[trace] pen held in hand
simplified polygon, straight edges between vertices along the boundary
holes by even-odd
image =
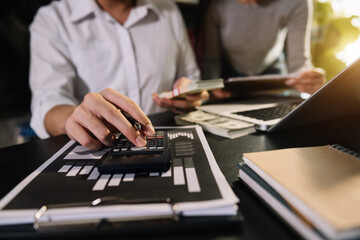
[[[121,111],[122,113],[128,121],[132,124],[135,129],[139,131],[142,128],[140,123],[131,116],[131,115],[124,111]]]

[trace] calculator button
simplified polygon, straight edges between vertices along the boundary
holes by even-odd
[[[160,136],[164,136],[164,131],[157,131],[156,134],[157,136],[162,135]]]
[[[156,145],[155,139],[150,139],[152,140],[148,140],[147,145],[147,146],[151,147]]]
[[[148,135],[147,137],[148,139],[155,138],[155,134],[151,134],[153,135]]]
[[[163,139],[157,139],[157,146],[163,146]]]
[[[139,146],[137,146],[131,147],[131,150],[136,151],[146,150],[146,146],[138,147]]]
[[[160,132],[155,132],[155,134],[146,137],[147,142],[146,146],[143,146],[139,147],[135,145],[131,142],[123,135],[121,135],[118,139],[111,152],[111,154],[118,156],[122,156],[142,154],[162,154],[166,149],[167,136],[164,131],[158,131]]]

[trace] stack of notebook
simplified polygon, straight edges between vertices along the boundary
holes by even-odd
[[[239,177],[254,191],[290,225],[301,235],[307,239],[352,239],[360,237],[360,155],[354,152],[337,145],[325,146],[301,148],[294,148],[262,152],[246,153],[242,156],[244,161],[239,164],[240,170]]]

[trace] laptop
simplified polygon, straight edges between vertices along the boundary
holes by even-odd
[[[327,83],[315,93],[305,100],[297,99],[287,99],[281,98],[273,99],[259,99],[227,104],[216,104],[206,105],[199,107],[200,110],[249,122],[254,123],[256,129],[261,131],[272,132],[277,132],[289,129],[353,115],[360,115],[360,59],[358,59]]]
[[[300,104],[304,100],[299,98],[267,97],[265,98],[260,98],[248,100],[243,100],[238,102],[234,102],[221,104],[214,104],[204,105],[197,108],[201,110],[210,113],[231,118],[253,123],[256,129],[262,131],[267,131],[273,126],[277,123],[286,115]]]

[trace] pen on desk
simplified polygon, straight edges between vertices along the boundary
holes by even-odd
[[[136,130],[141,130],[141,128],[142,128],[140,123],[135,120],[131,115],[124,111],[121,111],[122,113],[129,122],[133,125]]]

